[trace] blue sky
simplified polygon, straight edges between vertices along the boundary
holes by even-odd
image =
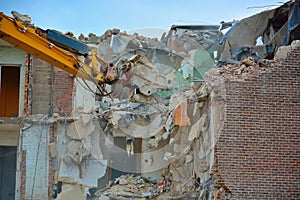
[[[252,15],[273,7],[254,8],[250,9],[248,7],[256,6],[279,5],[283,4],[275,0],[248,0],[244,1],[240,0],[208,1],[202,0],[138,0],[90,0],[84,1],[72,0],[0,0],[0,11],[11,17],[11,11],[15,10],[23,14],[27,14],[31,16],[32,20],[35,25],[44,29],[55,29],[64,33],[68,31],[73,32],[77,37],[81,33],[87,36],[89,32],[98,35],[102,35],[108,29],[117,28],[128,31],[146,28],[158,28],[168,30],[172,24],[218,24],[222,21],[238,20]]]

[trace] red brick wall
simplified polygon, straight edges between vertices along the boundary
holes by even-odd
[[[56,112],[64,116],[69,116],[72,111],[73,106],[73,102],[74,82],[74,78],[68,73],[59,69],[55,68],[54,79],[54,91],[53,95],[54,107],[54,112]]]
[[[225,116],[224,125],[217,143],[215,151],[217,169],[220,177],[219,181],[223,182],[229,189],[232,193],[230,199],[300,199],[300,47],[293,51],[289,57],[280,64],[270,68],[268,70],[249,77],[244,80],[230,80],[225,82],[226,94]]]
[[[30,116],[32,111],[32,107],[31,109],[32,103],[32,97],[31,92],[32,86],[31,88],[32,78],[31,74],[32,70],[32,60],[29,54],[26,55],[25,68],[25,73],[24,90],[24,105],[23,116],[26,117]]]

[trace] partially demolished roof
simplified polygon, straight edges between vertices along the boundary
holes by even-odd
[[[299,1],[290,1],[275,9],[269,10],[260,13],[241,20],[233,24],[232,28],[225,34],[220,43],[220,47],[218,57],[219,62],[226,62],[232,60],[241,60],[249,56],[253,56],[258,59],[262,58],[273,59],[275,53],[280,46],[289,45],[293,40],[300,39],[300,12]],[[260,39],[262,44],[257,43]]]

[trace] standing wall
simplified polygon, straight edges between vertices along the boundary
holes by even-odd
[[[296,47],[288,57],[280,63],[256,74],[243,79],[233,79],[225,81],[225,97],[226,101],[224,126],[221,131],[219,136],[215,154],[216,160],[215,164],[220,177],[219,181],[229,189],[231,193],[230,199],[299,199],[300,195],[300,87],[300,48]]]

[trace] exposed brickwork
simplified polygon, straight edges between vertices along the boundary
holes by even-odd
[[[73,99],[74,83],[74,79],[70,74],[66,72],[56,68],[55,70],[54,79],[54,92],[53,96],[54,100],[54,112],[61,113],[59,114],[64,115],[68,116],[72,112],[73,104]]]
[[[230,199],[299,199],[300,195],[300,87],[300,47],[293,50],[290,56],[280,64],[265,72],[261,72],[257,75],[249,77],[243,80],[230,80],[225,82],[226,94],[225,117],[224,126],[222,130],[216,146],[215,152],[217,168],[222,183],[228,187],[232,194]]]
[[[32,114],[43,114],[45,115],[49,113],[50,93],[50,81],[49,81],[51,77],[51,65],[46,62],[34,57],[32,59],[32,64],[33,68],[32,73],[33,80],[32,91]]]
[[[23,116],[26,117],[30,116],[32,113],[32,72],[32,60],[29,54],[27,54],[25,64],[25,73],[24,90],[24,105]]]
[[[45,114],[45,115],[49,114],[51,93],[51,65],[48,63],[34,57],[32,59],[32,75],[33,79],[32,88],[32,114]],[[69,115],[72,111],[72,107],[74,84],[74,78],[68,73],[55,67],[54,68],[54,76],[53,99],[53,111],[61,114],[62,115]],[[25,100],[29,98],[29,93],[26,93]],[[31,86],[27,84],[27,87]],[[30,111],[26,111],[27,114]],[[28,77],[28,70],[27,75]]]

